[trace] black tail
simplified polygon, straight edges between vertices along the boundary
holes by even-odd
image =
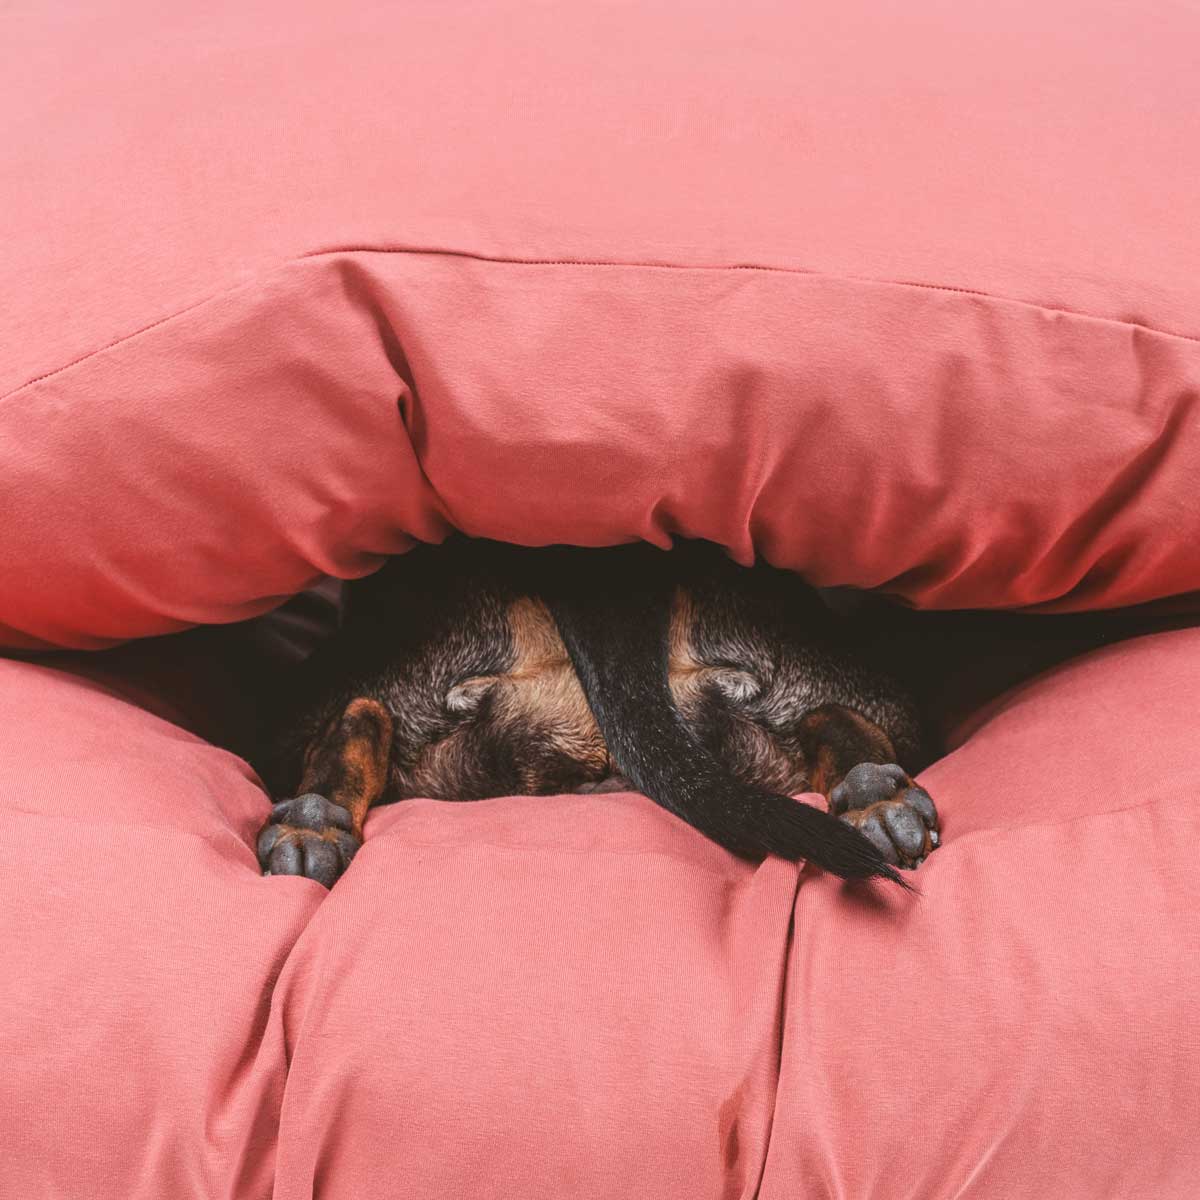
[[[640,791],[734,854],[757,859],[773,854],[789,860],[806,859],[845,879],[881,877],[906,886],[870,841],[853,828],[825,812],[739,780],[703,747],[676,708],[668,679],[669,624],[673,584],[663,561],[671,556],[640,545],[605,552],[562,550],[551,557],[541,588],[613,760]]]

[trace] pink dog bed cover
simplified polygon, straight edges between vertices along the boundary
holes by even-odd
[[[0,643],[11,648],[86,647],[264,612],[324,574],[349,578],[453,529],[531,544],[702,536],[833,583],[885,587],[919,605],[1105,607],[1200,590],[1200,324],[1199,13],[1185,5],[768,2],[289,4],[100,3],[7,11],[0,40],[5,304],[0,310]],[[739,863],[636,795],[403,804],[373,815],[363,852],[330,894],[306,879],[260,879],[251,846],[267,802],[247,766],[160,711],[153,689],[48,662],[0,662],[0,1062],[0,1195],[94,1200],[537,1197],[1184,1200],[1200,1172],[1200,924],[1194,899],[1200,634],[1181,631],[1118,646],[1029,684],[997,704],[925,778],[944,815],[945,844],[918,872],[921,897],[844,887],[795,865]]]

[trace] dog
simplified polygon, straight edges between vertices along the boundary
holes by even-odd
[[[258,860],[265,873],[303,875],[332,887],[362,843],[364,821],[371,806],[417,797],[453,800],[637,789],[737,856],[801,858],[848,880],[880,878],[905,885],[899,871],[915,869],[940,843],[935,802],[912,778],[929,754],[915,704],[898,682],[854,657],[828,604],[795,574],[767,566],[740,567],[709,543],[680,542],[668,553],[644,544],[605,549],[523,548],[458,537],[441,546],[415,549],[349,589],[344,627],[304,663],[257,765],[276,801],[257,841]],[[829,812],[792,799],[799,792],[825,796]]]

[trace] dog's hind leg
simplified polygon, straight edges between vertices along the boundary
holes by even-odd
[[[393,731],[392,717],[378,700],[362,697],[354,699],[308,746],[297,796],[276,803],[257,841],[257,855],[264,874],[305,876],[331,887],[350,862],[362,842],[363,826],[368,809],[381,798],[387,786]]]

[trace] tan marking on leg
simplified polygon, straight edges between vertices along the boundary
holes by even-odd
[[[781,747],[771,732],[750,718],[736,702],[729,699],[730,690],[726,685],[730,676],[744,674],[734,668],[708,665],[697,656],[694,640],[697,616],[691,596],[680,587],[672,598],[668,647],[668,681],[676,707],[687,721],[695,721],[704,689],[717,686],[726,697],[725,711],[728,719],[727,740],[717,753],[738,778],[769,789],[791,793],[808,790],[806,764],[798,762]]]
[[[542,601],[523,597],[509,606],[508,619],[513,639],[514,663],[509,675],[501,680],[500,707],[505,719],[548,732],[559,752],[578,762],[585,773],[600,779],[611,770],[607,749],[549,609]],[[538,780],[532,769],[524,784],[528,791],[538,790]]]
[[[349,704],[338,721],[306,750],[304,772],[298,793],[314,792],[347,809],[351,816],[355,832],[360,838],[368,809],[382,797],[387,785],[393,726],[391,716],[380,702],[367,698],[357,698]]]
[[[876,724],[855,710],[842,705],[828,705],[807,714],[801,721],[801,728],[808,738],[807,754],[801,753],[808,774],[810,790],[828,798],[850,769],[862,762],[885,763],[895,762],[895,750],[889,738]]]
[[[674,593],[671,606],[668,643],[668,682],[677,707],[686,716],[694,709],[709,670],[695,655],[693,635],[696,620],[695,609],[690,596],[681,588]]]
[[[835,777],[836,773],[833,750],[827,745],[822,744],[817,748],[816,761],[808,772],[807,779],[807,790],[827,796],[835,785],[826,781]]]

